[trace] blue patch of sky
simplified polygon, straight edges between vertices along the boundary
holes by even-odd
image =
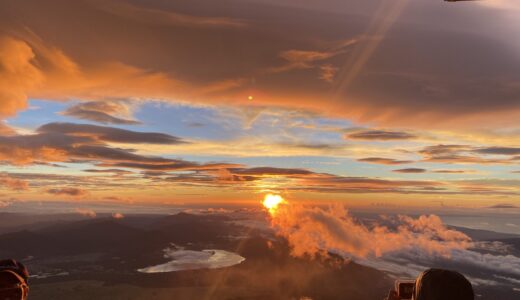
[[[75,119],[59,114],[59,113],[68,107],[70,103],[40,100],[36,99],[29,100],[29,108],[20,112],[15,116],[7,119],[7,123],[12,126],[28,129],[35,129],[42,125],[53,122],[70,122]]]
[[[187,138],[215,140],[230,139],[234,137],[238,134],[239,126],[239,120],[219,120],[219,114],[218,110],[208,107],[202,107],[183,105],[176,105],[159,102],[150,102],[142,105],[135,114],[136,118],[143,123],[140,128],[147,131],[155,131],[169,134],[180,137]]]

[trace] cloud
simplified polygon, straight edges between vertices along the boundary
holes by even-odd
[[[93,121],[105,124],[115,124],[132,125],[141,124],[141,122],[132,119],[124,118],[131,116],[130,108],[122,102],[106,102],[99,101],[95,102],[90,102],[80,103],[70,107],[62,112],[63,115],[75,117],[81,119]]]
[[[63,195],[69,196],[80,197],[84,196],[88,194],[88,191],[85,190],[80,188],[69,187],[66,187],[62,188],[57,188],[47,189],[46,192],[47,193],[60,196],[65,196]]]
[[[320,69],[320,73],[319,78],[327,82],[333,82],[339,69],[340,68],[335,67],[332,65],[328,64],[324,64],[319,67]]]
[[[56,1],[44,4],[39,1],[0,3],[0,24],[2,28],[0,102],[0,116],[11,116],[27,107],[27,98],[56,100],[107,101],[122,99],[141,101],[145,99],[202,104],[239,106],[248,105],[263,107],[274,106],[314,112],[382,126],[405,126],[440,127],[454,129],[485,124],[490,127],[502,128],[506,125],[514,126],[519,116],[519,66],[516,62],[516,47],[510,40],[512,26],[504,26],[501,31],[481,23],[483,19],[500,19],[505,12],[478,7],[471,10],[439,10],[441,4],[425,1],[404,7],[406,1],[386,2],[377,10],[372,6],[349,1],[349,11],[335,2],[327,1],[315,10],[294,9],[295,4],[230,1],[236,9],[229,10],[206,0],[196,7],[186,2],[159,3],[151,0],[138,5],[123,1]],[[300,66],[276,73],[265,72],[273,66]],[[472,49],[471,54],[460,59],[460,49]],[[471,34],[462,34],[454,28],[468,27]],[[331,89],[332,68],[339,68]],[[252,104],[246,98],[252,91],[257,92]],[[353,40],[357,42],[341,48],[340,44]],[[430,50],[438,44],[445,45],[436,51]],[[412,22],[419,22],[420,26],[407,26]],[[434,18],[423,12],[435,12]]]
[[[344,136],[349,139],[360,140],[380,140],[385,141],[400,140],[404,140],[413,139],[417,137],[412,134],[404,132],[391,131],[377,130],[366,130],[350,133]]]
[[[172,261],[162,264],[138,269],[139,272],[146,273],[159,273],[181,271],[186,270],[209,269],[214,269],[223,268],[239,264],[245,260],[245,258],[237,254],[222,250],[204,250],[200,251],[171,248],[164,249],[164,257]]]
[[[464,170],[446,169],[440,169],[436,170],[431,171],[435,173],[452,174],[461,174],[470,173],[474,173],[474,171],[472,170]]]
[[[209,17],[184,14],[171,11],[155,9],[143,6],[139,6],[123,2],[108,1],[106,2],[96,2],[96,7],[109,12],[114,15],[132,19],[139,22],[143,22],[152,24],[169,25],[173,26],[178,25],[190,27],[209,27],[207,28],[224,27],[238,28],[248,25],[245,21],[237,19],[222,17]]]
[[[520,148],[512,147],[489,147],[485,148],[481,148],[473,150],[474,152],[483,154],[502,155],[519,155],[520,153]]]
[[[291,253],[295,256],[303,256],[308,255],[313,256],[330,252],[352,257],[378,257],[391,253],[413,251],[421,251],[430,255],[448,256],[455,249],[464,249],[470,246],[470,238],[461,232],[449,229],[444,225],[439,217],[433,215],[420,217],[416,219],[405,216],[400,216],[395,220],[394,229],[379,225],[368,227],[358,222],[340,205],[332,206],[327,209],[316,207],[308,207],[289,203],[280,205],[271,215],[271,223],[277,234],[287,239],[291,247]]]
[[[503,158],[499,159],[490,157],[482,156],[479,154],[500,154],[507,155],[508,152],[514,152],[514,148],[493,147],[485,148],[480,148],[468,145],[438,144],[440,145],[427,146],[417,152],[424,156],[423,161],[428,162],[449,163],[472,164],[509,164],[513,163],[514,158],[504,159]]]
[[[424,173],[428,171],[426,169],[418,168],[405,168],[403,169],[397,169],[392,171],[392,172],[401,173]]]
[[[520,207],[512,204],[498,204],[490,206],[487,208],[496,209],[515,209],[520,208]]]
[[[393,165],[406,164],[413,163],[413,161],[405,160],[400,160],[389,158],[373,157],[369,157],[367,158],[362,158],[357,160],[360,162],[365,162],[379,164],[389,165]]]
[[[79,214],[90,218],[95,218],[97,216],[96,212],[90,209],[82,208],[76,208],[74,211]]]
[[[0,136],[12,135],[16,134],[15,130],[10,127],[3,122],[0,122]]]
[[[165,178],[161,177],[154,177],[159,181],[164,181],[216,187],[217,186],[236,185],[243,189],[251,189],[256,190],[263,180],[270,182],[276,177],[277,186],[283,185],[285,191],[301,191],[331,193],[380,193],[384,192],[393,193],[427,193],[444,192],[444,183],[435,181],[417,180],[393,180],[365,177],[346,177],[323,173],[317,173],[301,169],[288,169],[267,167],[251,168],[239,168],[233,167],[229,168],[200,169],[192,173],[175,174]]]
[[[266,167],[257,167],[253,168],[239,168],[229,169],[229,171],[235,174],[246,175],[262,176],[283,175],[309,175],[314,173],[310,171],[303,169],[286,168]]]
[[[131,171],[120,169],[86,169],[82,171],[84,172],[93,173],[111,173],[119,175],[129,174],[133,174],[133,172]]]
[[[299,50],[295,49],[282,51],[279,55],[279,57],[283,58],[287,63],[281,66],[269,68],[264,72],[268,74],[273,73],[280,73],[302,69],[310,69],[319,68],[319,78],[331,83],[339,68],[335,67],[330,63],[318,65],[317,63],[321,61],[325,61],[330,59],[345,52],[348,48],[357,43],[357,37],[336,43],[332,48],[324,51],[308,50]]]
[[[124,215],[122,213],[116,212],[112,214],[112,217],[115,219],[123,219],[124,217]]]
[[[163,171],[202,170],[214,170],[228,168],[242,168],[241,164],[215,162],[203,163],[153,156],[147,156],[134,153],[134,150],[111,147],[104,142],[114,142],[136,144],[152,144],[167,145],[185,143],[182,139],[167,134],[148,132],[138,132],[109,127],[82,124],[62,123],[52,123],[41,126],[35,134],[8,136],[0,137],[0,161],[16,165],[26,165],[44,162],[91,163],[99,167],[109,168],[110,172],[122,175],[124,171],[116,169],[123,168]],[[100,168],[96,171],[90,169],[86,172],[101,173]]]
[[[29,184],[27,181],[15,178],[10,177],[8,174],[4,173],[0,173],[0,186],[4,186],[10,189],[18,191],[26,190],[29,188]]]
[[[49,123],[38,128],[36,132],[43,133],[54,133],[65,134],[71,136],[83,136],[90,137],[94,139],[106,142],[127,143],[167,144],[175,144],[186,143],[182,139],[167,134],[150,132],[141,132],[133,131],[111,127],[84,124],[64,123]]]
[[[0,83],[0,117],[12,116],[19,110],[27,108],[27,97],[30,89],[42,83],[44,77],[40,70],[32,64],[35,55],[30,47],[25,42],[8,37],[0,36],[0,76],[2,80]]]

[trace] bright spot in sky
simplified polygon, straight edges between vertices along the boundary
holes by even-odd
[[[284,203],[285,201],[280,195],[268,194],[264,197],[263,205],[269,210],[270,214],[271,213],[275,212],[280,204]]]
[[[249,97],[248,95],[248,100],[253,100],[254,97],[250,95]]]

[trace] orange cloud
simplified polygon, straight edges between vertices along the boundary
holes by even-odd
[[[44,74],[34,64],[35,55],[31,48],[25,42],[5,36],[0,36],[0,76],[2,79],[0,82],[0,117],[10,116],[22,109],[27,108],[27,101],[28,93],[35,88],[43,83],[44,79]]]
[[[311,10],[294,14],[291,9],[250,3],[248,14],[217,9],[208,0],[209,9],[203,11],[181,3],[162,4],[160,11],[153,0],[137,5],[123,1],[113,2],[86,1],[82,2],[61,1],[45,4],[33,0],[23,3],[11,1],[0,4],[0,22],[4,31],[1,43],[0,60],[2,81],[0,85],[0,115],[6,117],[26,108],[28,97],[56,100],[76,99],[90,101],[125,99],[140,101],[147,99],[205,104],[272,106],[308,111],[351,119],[355,121],[396,126],[440,127],[454,129],[464,126],[513,126],[520,115],[518,64],[511,63],[515,51],[506,51],[507,43],[497,43],[475,28],[475,34],[462,36],[456,31],[447,30],[439,36],[434,22],[412,27],[403,25],[414,16],[415,5],[410,11],[404,8],[407,1],[382,4],[372,18],[363,16],[334,18]],[[457,23],[461,15],[479,29],[486,29],[480,20],[489,13],[483,10],[470,17],[464,10],[453,14],[445,22]],[[459,49],[472,49],[471,54],[461,61]],[[432,52],[432,41],[444,46]],[[246,98],[256,91],[253,103]],[[336,84],[332,90],[330,83],[333,77]],[[280,72],[267,72],[274,67]],[[64,23],[72,17],[76,22]],[[214,9],[216,16],[207,16]]]
[[[88,194],[88,191],[85,190],[80,188],[69,187],[65,187],[63,188],[57,188],[47,189],[46,192],[47,193],[60,196],[64,195],[69,196],[80,197],[84,196]]]
[[[74,211],[79,214],[85,216],[92,218],[95,218],[97,216],[96,212],[90,209],[80,208],[76,208]]]
[[[19,191],[22,190],[26,190],[29,188],[29,184],[27,181],[10,177],[8,174],[4,173],[0,173],[0,185],[6,186],[8,188]]]
[[[308,207],[296,204],[287,203],[279,206],[277,210],[271,214],[271,223],[276,232],[287,239],[291,247],[291,253],[295,256],[302,256],[309,255],[313,257],[319,254],[327,256],[328,252],[339,253],[343,255],[358,257],[378,257],[390,253],[413,250],[426,252],[432,255],[438,255],[449,256],[452,250],[468,248],[471,244],[469,237],[460,232],[448,229],[442,222],[440,218],[434,215],[427,216],[423,215],[416,219],[405,216],[399,216],[391,226],[376,225],[366,226],[358,222],[340,205],[332,206],[327,209],[316,207]]]
[[[85,102],[70,107],[61,113],[64,115],[75,117],[81,119],[89,120],[105,124],[119,124],[134,125],[141,123],[128,117],[132,116],[129,106],[120,101],[104,102],[97,102]]]

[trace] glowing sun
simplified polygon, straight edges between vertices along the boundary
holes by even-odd
[[[270,213],[271,213],[275,212],[279,205],[285,202],[285,201],[280,195],[268,194],[266,195],[265,195],[263,203],[264,207],[268,209]]]

